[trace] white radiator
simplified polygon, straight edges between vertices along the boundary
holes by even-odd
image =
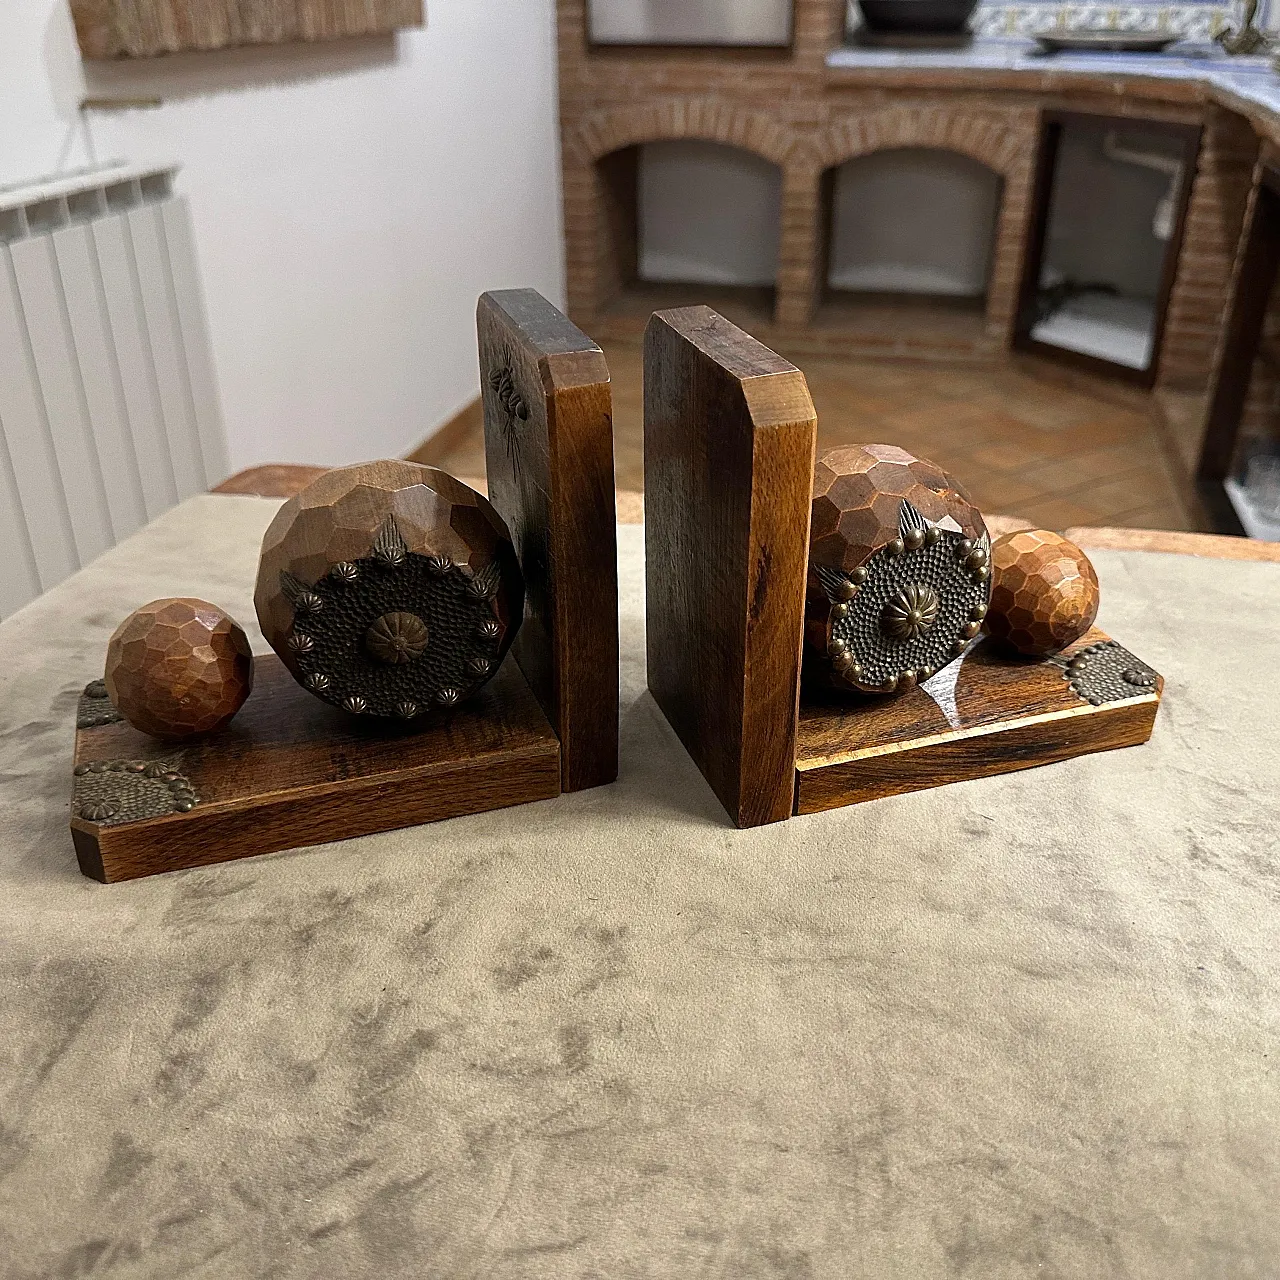
[[[173,168],[130,169],[116,166],[19,189],[0,190],[0,619],[8,615],[177,502],[226,478],[227,454],[186,199],[172,193]]]

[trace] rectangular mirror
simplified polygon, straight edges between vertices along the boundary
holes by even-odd
[[[793,0],[588,0],[589,38],[593,44],[787,47],[792,40]]]

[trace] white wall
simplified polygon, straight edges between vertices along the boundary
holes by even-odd
[[[793,0],[588,0],[590,37],[598,42],[643,43],[692,43],[756,45],[786,45],[791,39]]]
[[[405,453],[465,404],[478,391],[473,311],[480,291],[528,285],[563,303],[553,0],[430,0],[430,28],[389,39],[193,55],[142,62],[81,65],[66,0],[0,0],[0,183],[19,181],[92,159],[177,160],[184,166],[178,186],[191,197],[233,469],[267,461],[335,463]],[[76,119],[85,84],[93,95],[162,95],[160,109],[95,116],[88,138]]]
[[[967,156],[945,151],[912,148],[882,151],[845,163],[837,172],[834,194],[828,283],[835,289],[981,297],[986,292],[1001,186],[998,175]]]
[[[651,143],[641,147],[639,177],[639,276],[645,280],[741,285],[773,285],[778,268],[781,177],[778,167],[745,150],[702,141],[682,140]]]

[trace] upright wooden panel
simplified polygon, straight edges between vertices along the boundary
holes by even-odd
[[[138,280],[163,420],[179,500],[208,489],[200,447],[200,441],[186,371],[186,364],[159,210],[150,204],[130,210],[127,216],[134,249]]]
[[[204,473],[211,488],[228,476],[230,465],[207,325],[205,301],[199,275],[188,204],[185,197],[176,196],[156,206],[161,218],[188,375],[188,383],[199,437]]]
[[[34,364],[45,409],[46,422],[56,459],[80,563],[85,565],[115,543],[98,454],[81,379],[78,358],[64,302],[62,283],[51,236],[41,235],[14,243],[10,249]]]
[[[485,293],[478,305],[477,318],[484,411],[489,497],[508,524],[526,577],[526,618],[512,651],[561,740],[562,789],[573,791],[614,781],[618,766],[618,618],[611,395],[607,365],[599,348],[533,289]]]
[[[124,212],[97,219],[92,226],[104,288],[104,296],[117,358],[123,396],[138,465],[148,519],[153,519],[177,502],[177,491],[161,412],[159,396],[134,259],[133,244]]]
[[[645,336],[645,460],[648,681],[653,695],[731,816],[742,827],[784,819],[793,812],[801,637],[817,420],[802,373],[709,308],[695,307],[654,314]]]
[[[65,298],[68,320],[79,362],[81,384],[101,471],[111,524],[116,541],[126,537],[148,521],[138,467],[128,421],[92,231],[87,224],[76,224],[55,232],[52,238]]]
[[[41,396],[10,250],[0,246],[0,419],[15,480],[28,528],[41,589],[47,589],[79,569],[75,539]]]

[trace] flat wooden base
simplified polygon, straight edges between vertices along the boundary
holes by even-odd
[[[560,793],[560,745],[517,665],[509,659],[475,700],[411,728],[358,719],[322,703],[301,689],[273,655],[257,658],[254,692],[231,725],[213,736],[184,744],[161,744],[122,722],[77,730],[75,793],[71,829],[80,866],[86,876],[109,882],[364,835],[554,797]],[[194,808],[133,821],[91,821],[77,814],[105,793],[120,814],[137,805],[169,804],[166,786],[176,802],[193,793]]]
[[[802,694],[796,756],[796,814],[810,813],[969,779],[991,776],[1148,741],[1164,684],[1158,675],[1151,690],[1134,689],[1134,696],[1093,705],[1071,689],[1062,664],[1076,654],[1109,639],[1096,628],[1054,661],[1013,658],[987,640],[965,655],[955,679],[953,712],[949,718],[936,699],[918,688],[897,698],[857,700],[829,695]]]

